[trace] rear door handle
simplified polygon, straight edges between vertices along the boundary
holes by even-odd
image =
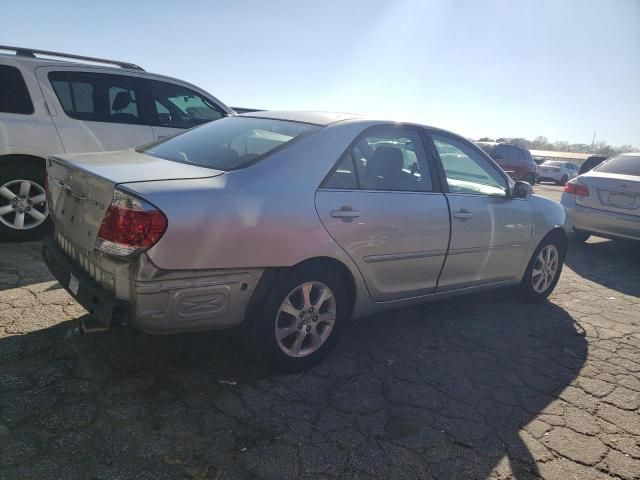
[[[360,216],[360,212],[352,209],[352,207],[348,206],[343,206],[338,210],[334,210],[330,212],[330,216],[334,218],[340,218],[348,221],[350,219],[356,218]]]
[[[463,220],[465,219],[469,219],[473,217],[472,213],[464,209],[463,209],[459,211],[452,214],[454,218]]]

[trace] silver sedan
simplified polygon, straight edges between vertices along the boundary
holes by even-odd
[[[600,164],[592,170],[580,176],[566,184],[561,201],[568,213],[568,223],[573,229],[573,237],[579,241],[585,241],[592,233],[604,237],[622,238],[640,240],[640,153],[629,153],[616,156]]]
[[[294,372],[315,365],[335,344],[347,319],[406,305],[498,287],[516,286],[526,300],[546,299],[558,281],[566,252],[565,213],[560,204],[532,195],[530,184],[512,181],[483,151],[457,134],[421,125],[372,120],[330,113],[261,112],[223,119],[191,130],[167,140],[133,150],[49,157],[48,162],[48,205],[55,227],[55,237],[45,242],[43,257],[55,277],[93,315],[80,328],[92,332],[123,323],[155,334],[248,326],[255,332],[259,349],[270,366]]]

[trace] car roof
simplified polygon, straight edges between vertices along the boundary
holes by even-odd
[[[347,120],[362,119],[363,117],[356,114],[328,112],[312,111],[259,111],[241,114],[240,116],[263,118],[267,118],[313,124],[321,126],[325,126],[334,123]]]

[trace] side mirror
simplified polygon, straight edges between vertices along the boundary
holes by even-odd
[[[533,192],[532,186],[527,182],[521,181],[517,181],[513,187],[511,196],[514,198],[521,198],[525,199],[530,197]]]

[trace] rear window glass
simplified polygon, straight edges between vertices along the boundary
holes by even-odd
[[[318,129],[318,126],[294,122],[262,118],[240,117],[228,117],[190,130],[162,142],[142,147],[137,151],[153,156],[169,160],[221,170],[232,170],[240,168],[255,161],[260,157],[300,136],[310,133]]]
[[[0,112],[23,114],[30,114],[34,113],[34,108],[25,83],[20,71],[15,67],[4,65],[0,65]]]
[[[640,154],[638,155],[622,155],[614,157],[608,160],[594,168],[594,171],[605,173],[640,176]]]

